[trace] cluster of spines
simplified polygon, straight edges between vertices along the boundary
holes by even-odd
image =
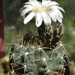
[[[66,64],[66,66],[68,65],[65,60],[65,58],[68,58],[64,56],[67,55],[64,53],[66,53],[64,49],[65,49],[62,43],[60,42],[59,41],[63,33],[64,29],[62,24],[60,24],[58,25],[54,28],[51,27],[53,26],[48,26],[44,27],[44,24],[42,29],[42,26],[38,28],[38,35],[34,35],[29,29],[26,33],[25,36],[22,37],[22,40],[20,44],[18,44],[12,45],[12,47],[10,53],[10,69],[15,71],[17,74],[17,72],[26,74],[27,75],[31,75],[37,73],[35,74],[41,75],[52,75],[50,74],[54,75],[51,73],[58,73],[55,71],[58,71],[53,69],[59,68],[57,69],[61,72],[62,70],[64,75],[65,68],[64,70]],[[58,59],[58,57],[60,62],[58,67],[56,67],[50,68],[48,62],[49,64],[49,61],[53,60]],[[34,70],[33,73],[30,74],[27,72],[29,68],[32,70]],[[17,66],[19,67],[15,67],[15,64],[19,65]],[[33,63],[35,64],[31,66],[30,63],[32,64]],[[30,64],[25,63],[27,62]],[[38,54],[42,53],[41,54],[41,55]],[[54,60],[53,64],[55,62]],[[20,60],[19,62],[17,61]],[[39,67],[37,66],[40,65]],[[41,34],[40,32],[41,30]],[[32,67],[33,66],[35,67]],[[39,71],[39,74],[38,73]]]
[[[19,71],[19,69],[22,70],[23,69],[24,72],[23,72],[25,74],[26,73],[27,74],[26,70],[29,68],[34,69],[35,70],[35,68],[32,67],[31,65],[28,67],[28,64],[27,65],[25,64],[27,60],[26,60],[28,57],[30,57],[31,63],[35,63],[35,62],[38,63],[38,62],[41,63],[40,67],[38,68],[38,70],[43,71],[44,74],[43,75],[48,75],[49,73],[53,73],[53,69],[57,67],[54,67],[51,69],[48,68],[49,64],[47,64],[50,61],[55,59],[60,58],[60,60],[64,61],[63,63],[60,63],[59,67],[58,68],[60,68],[64,70],[64,64],[63,64],[65,61],[64,58],[63,58],[64,54],[65,53],[63,49],[65,49],[63,48],[63,45],[60,44],[58,47],[55,48],[54,51],[51,51],[52,52],[51,55],[49,56],[49,58],[46,58],[47,55],[45,51],[45,49],[47,49],[47,48],[43,47],[42,48],[40,46],[35,46],[34,47],[30,45],[29,46],[19,45],[16,44],[15,46],[12,46],[11,50],[12,50],[11,53],[10,53],[11,55],[10,55],[10,66],[12,66],[11,70],[15,70],[17,72]],[[40,59],[38,58],[39,56],[37,58],[35,58],[36,55],[35,54],[38,53],[38,52],[41,53],[42,52],[43,53],[43,57],[42,54],[41,55]],[[62,53],[63,55],[61,56],[59,52],[57,49],[59,49],[61,47],[63,48],[62,50],[63,50],[63,53]],[[21,63],[22,63],[17,61],[19,59],[20,60],[21,57],[24,57],[24,60],[23,60],[24,64]],[[16,66],[14,64],[19,64],[19,65],[22,65],[23,66],[16,69],[13,66]],[[16,58],[14,58],[15,57],[15,53],[16,51],[19,51],[19,53],[22,54],[18,56],[16,55]],[[53,57],[53,54],[55,52],[57,53],[57,57]],[[26,51],[25,52],[23,51],[24,48],[27,48],[27,50],[25,49]],[[29,47],[32,50],[28,52]],[[45,67],[46,69],[41,68],[42,66]],[[33,58],[31,55],[35,55]],[[34,72],[34,74],[38,72]],[[15,46],[18,46],[15,48]],[[44,55],[46,55],[45,57]],[[13,59],[11,60],[11,59]],[[31,60],[32,59],[32,60]],[[31,66],[31,67],[30,67]],[[36,69],[37,69],[37,68]],[[36,70],[37,71],[37,70]],[[28,74],[29,75],[29,74]],[[41,75],[41,74],[40,75]]]

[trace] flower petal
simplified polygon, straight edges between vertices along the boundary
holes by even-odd
[[[53,1],[51,2],[50,2],[49,6],[59,5],[57,2]]]
[[[62,20],[63,16],[61,12],[60,11],[60,10],[64,11],[64,9],[58,6],[51,6],[51,10],[55,16],[56,19],[61,23],[62,23]]]
[[[61,12],[57,9],[56,10],[57,12],[60,17],[63,18],[63,16]]]
[[[41,14],[45,24],[48,25],[52,24],[51,23],[51,20],[48,13],[44,11],[42,12],[41,13]]]
[[[58,9],[64,12],[65,12],[64,9],[58,6],[57,7]]]
[[[62,19],[63,17],[63,16],[59,9],[56,8],[52,6],[51,9],[54,11],[52,12],[57,12]]]
[[[35,12],[31,12],[24,20],[24,24],[28,23],[35,15]]]
[[[52,6],[52,8],[55,8],[56,10],[56,8],[64,12],[65,12],[64,9],[59,6]]]
[[[40,7],[41,6],[39,1],[35,0],[33,1],[27,2],[24,4],[29,5],[36,7]]]
[[[30,5],[25,5],[22,7],[27,8],[29,8],[32,7],[30,8],[34,7]]]
[[[50,11],[48,12],[51,19],[55,22],[56,22],[56,18],[55,13],[54,15],[52,11]]]
[[[21,16],[23,16],[30,11],[31,11],[35,8],[31,7],[28,7],[30,8],[27,8],[23,10],[22,9]]]
[[[47,0],[42,0],[42,6],[43,6],[47,7],[51,1]]]
[[[37,12],[36,17],[36,26],[39,27],[42,23],[42,17],[40,12]]]
[[[61,23],[62,23],[62,19],[57,12],[54,12],[56,19]]]
[[[26,15],[25,14],[25,10],[26,9],[22,10],[21,15],[22,16]]]

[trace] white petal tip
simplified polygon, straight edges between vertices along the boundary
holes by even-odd
[[[42,25],[37,25],[35,26],[40,27]]]
[[[25,20],[24,21],[24,22],[22,23],[27,24]]]

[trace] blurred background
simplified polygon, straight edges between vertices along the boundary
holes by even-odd
[[[9,52],[10,45],[14,43],[15,42],[17,42],[16,39],[21,36],[25,34],[27,30],[33,30],[31,31],[37,33],[37,27],[35,25],[34,20],[30,21],[31,22],[26,25],[23,24],[23,19],[20,15],[19,9],[20,11],[20,9],[26,1],[29,1],[27,0],[3,0],[3,4],[4,18],[4,37],[5,41],[4,39],[5,43],[5,54],[7,55]],[[75,0],[52,0],[58,2],[63,9],[64,7],[65,13],[63,13],[64,17],[63,20],[63,24],[65,28],[65,31],[61,39],[62,43],[65,44],[65,47],[68,53],[70,61],[71,61],[75,62]],[[75,68],[74,66],[74,70],[75,72]],[[42,0],[38,0],[40,1]]]

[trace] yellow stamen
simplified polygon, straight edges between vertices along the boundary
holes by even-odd
[[[48,8],[44,7],[40,7],[35,10],[37,12],[45,11],[48,11]]]

